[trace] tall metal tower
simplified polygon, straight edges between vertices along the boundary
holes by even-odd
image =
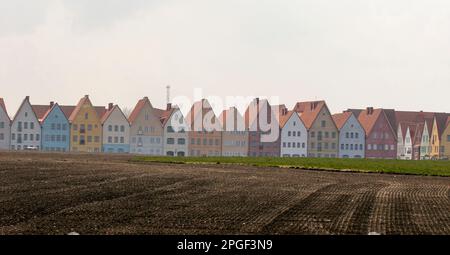
[[[170,102],[170,91],[171,87],[172,86],[168,85],[166,87],[166,103],[169,104]]]

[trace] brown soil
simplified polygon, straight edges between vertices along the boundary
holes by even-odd
[[[83,234],[365,234],[376,232],[383,234],[450,234],[450,178],[373,174],[348,173],[237,166],[207,165],[139,164],[129,163],[130,156],[85,155],[22,153],[0,153],[0,234],[66,234],[73,231]]]

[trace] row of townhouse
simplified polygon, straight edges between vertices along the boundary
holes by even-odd
[[[31,147],[44,151],[126,153],[167,156],[244,156],[257,157],[261,156],[278,157],[377,158],[415,160],[448,158],[450,154],[450,115],[446,113],[396,111],[392,109],[350,109],[338,114],[332,114],[324,101],[298,102],[291,111],[284,105],[270,105],[267,100],[256,98],[249,105],[242,116],[235,106],[225,110],[217,117],[210,103],[205,99],[195,102],[185,117],[178,107],[168,104],[165,110],[153,107],[148,97],[141,99],[127,118],[118,105],[110,104],[106,107],[94,106],[87,95],[74,106],[59,105],[52,102],[47,105],[31,105],[29,96],[25,98],[14,117],[10,119],[3,99],[0,97],[0,149],[8,150],[23,150]]]

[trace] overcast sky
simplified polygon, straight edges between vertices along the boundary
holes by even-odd
[[[0,0],[0,97],[5,98],[11,116],[25,96],[29,95],[33,104],[45,104],[52,100],[65,104],[76,104],[80,97],[89,93],[94,104],[101,106],[113,101],[123,107],[133,107],[141,97],[148,96],[156,107],[165,105],[165,85],[171,84],[173,96],[180,95],[192,96],[194,87],[203,88],[206,95],[231,96],[278,96],[290,109],[296,101],[325,99],[334,113],[348,108],[372,106],[407,110],[450,111],[450,0],[246,0],[54,0]]]

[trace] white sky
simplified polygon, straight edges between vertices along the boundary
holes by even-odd
[[[206,95],[231,96],[277,96],[291,109],[296,101],[325,99],[334,113],[348,108],[372,106],[405,110],[450,111],[450,1],[446,0],[241,0],[61,0],[0,0],[0,96],[5,98],[9,112],[12,116],[25,96],[29,95],[33,104],[43,104],[54,101],[64,104],[76,104],[83,95],[89,94],[95,106],[114,102],[123,107],[134,107],[138,99],[148,95],[154,106],[163,107],[165,103],[165,85],[171,84],[173,96],[182,95],[193,96],[194,87],[203,88]]]

